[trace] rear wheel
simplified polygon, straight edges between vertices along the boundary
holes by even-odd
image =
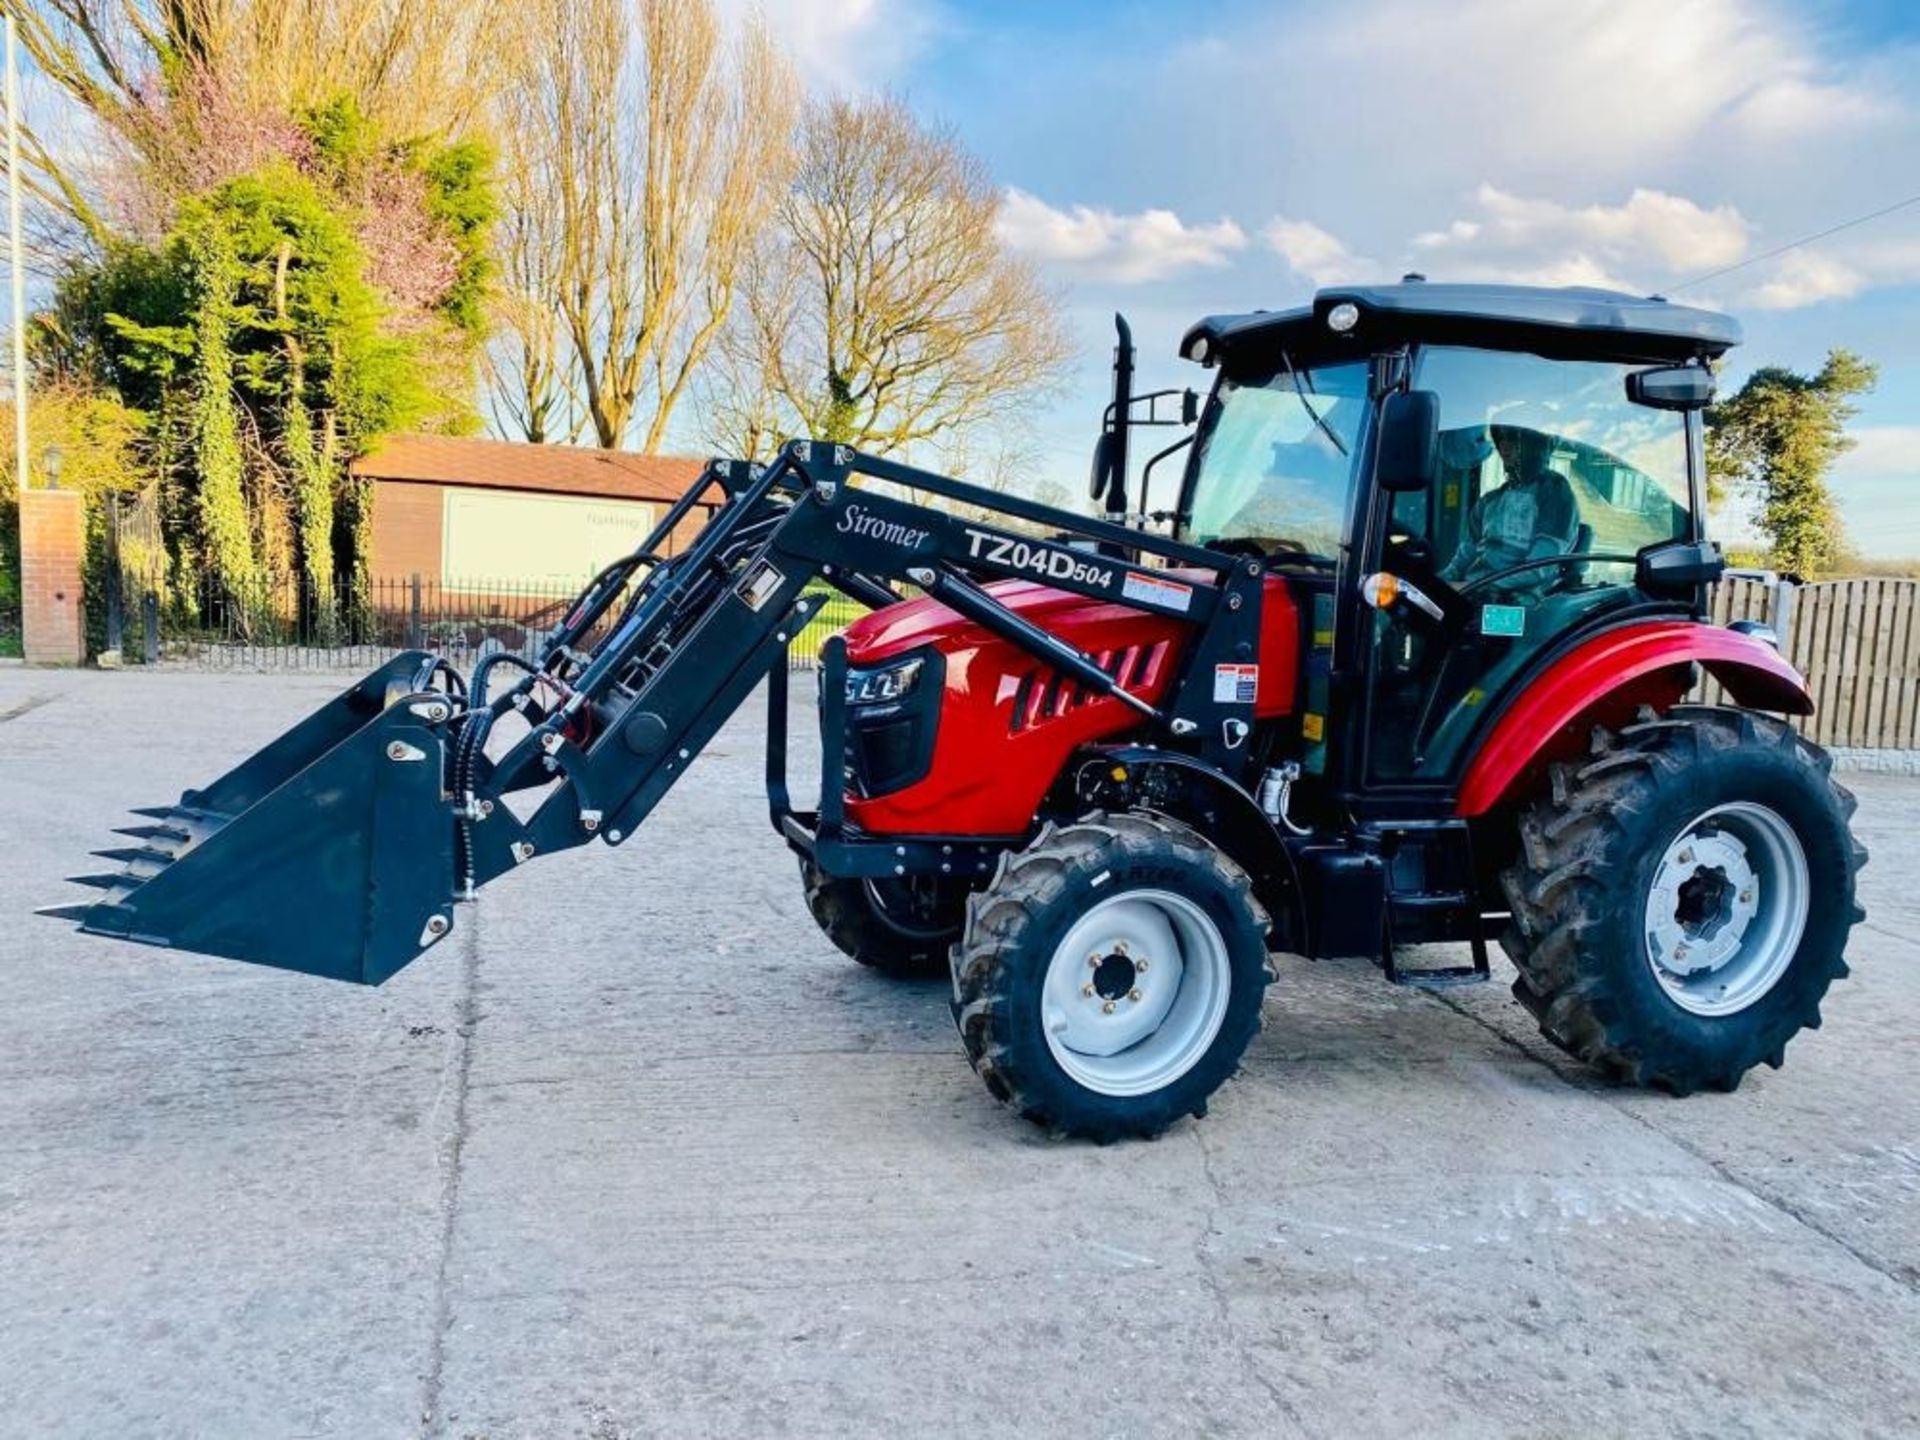
[[[1028,848],[1008,858],[991,886],[969,902],[964,939],[954,950],[955,1015],[968,1057],[992,1093],[1038,1124],[1098,1141],[1156,1135],[1182,1116],[1204,1114],[1209,1096],[1232,1074],[1260,1021],[1261,1000],[1267,981],[1266,918],[1243,871],[1192,829],[1163,817],[1122,812],[1043,831]]]
[[[1503,942],[1521,974],[1514,991],[1557,1045],[1627,1081],[1685,1094],[1701,1088],[1732,1090],[1755,1064],[1781,1065],[1790,1038],[1820,1023],[1819,1004],[1832,981],[1848,973],[1843,954],[1852,925],[1864,916],[1855,902],[1855,876],[1867,856],[1848,830],[1855,799],[1831,777],[1831,758],[1778,721],[1746,712],[1686,706],[1611,734],[1597,731],[1594,756],[1585,764],[1554,767],[1551,791],[1522,818],[1520,857],[1503,878],[1514,920]]]
[[[929,878],[867,879],[825,876],[810,860],[800,861],[808,909],[829,939],[842,951],[869,968],[900,978],[923,978],[945,974],[949,947],[961,936],[967,889],[955,881]]]

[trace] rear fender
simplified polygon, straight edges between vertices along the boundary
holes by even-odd
[[[1737,706],[1795,716],[1813,713],[1813,698],[1802,675],[1769,644],[1742,633],[1693,621],[1654,621],[1609,630],[1576,646],[1538,675],[1500,717],[1472,759],[1460,789],[1455,813],[1468,818],[1483,815],[1540,779],[1547,764],[1585,753],[1592,725],[1625,723],[1642,704],[1662,709],[1678,702],[1692,686],[1695,666],[1704,668],[1722,685]]]
[[[1236,862],[1252,878],[1257,899],[1269,910],[1271,947],[1290,953],[1301,953],[1306,931],[1299,881],[1293,858],[1279,833],[1250,794],[1222,772],[1194,757],[1142,745],[1089,746],[1078,751],[1061,778],[1072,785],[1073,801],[1082,807],[1150,809],[1187,823]]]

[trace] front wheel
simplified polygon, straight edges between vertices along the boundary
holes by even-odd
[[[1268,980],[1265,915],[1243,870],[1189,827],[1163,817],[1120,812],[1042,831],[1028,848],[1009,857],[992,885],[969,902],[964,936],[953,952],[954,1013],[969,1060],[993,1094],[1044,1127],[1099,1141],[1157,1135],[1182,1116],[1204,1114],[1208,1098],[1232,1074],[1260,1021],[1261,999]]]
[[[1867,857],[1848,829],[1855,799],[1831,777],[1831,758],[1777,720],[1731,709],[1684,707],[1598,738],[1589,763],[1554,767],[1551,791],[1522,818],[1520,856],[1503,878],[1514,920],[1503,942],[1521,975],[1514,988],[1555,1044],[1625,1080],[1685,1094],[1703,1088],[1729,1091],[1759,1062],[1779,1067],[1791,1037],[1820,1023],[1819,1004],[1832,981],[1848,973],[1843,956],[1851,928],[1864,915],[1855,902],[1855,875]]]
[[[945,974],[949,946],[960,937],[966,892],[964,884],[942,878],[868,879],[829,876],[804,857],[800,866],[808,909],[826,936],[845,953],[866,967],[896,978],[924,978]]]

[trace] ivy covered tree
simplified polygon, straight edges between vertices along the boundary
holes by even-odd
[[[1780,366],[1755,370],[1738,392],[1709,410],[1707,439],[1710,492],[1718,500],[1730,485],[1749,493],[1758,503],[1758,525],[1771,541],[1771,562],[1777,569],[1811,579],[1825,573],[1844,548],[1843,526],[1826,482],[1833,463],[1853,445],[1845,429],[1858,410],[1852,401],[1874,388],[1878,368],[1848,350],[1834,349],[1819,371],[1809,376]]]
[[[369,500],[347,465],[385,432],[416,426],[454,432],[475,428],[473,371],[483,334],[493,200],[489,153],[475,144],[384,140],[344,97],[299,117],[295,136],[251,170],[171,201],[167,230],[148,241],[122,240],[66,273],[43,333],[41,366],[111,389],[148,419],[148,461],[162,480],[165,523],[179,576],[209,578],[230,618],[257,620],[267,578],[297,574],[301,617],[311,630],[331,632],[342,598],[364,591]]]

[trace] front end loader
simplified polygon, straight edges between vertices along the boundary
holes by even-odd
[[[1325,291],[1303,309],[1204,319],[1180,349],[1216,374],[1206,405],[1177,390],[1136,396],[1124,323],[1092,477],[1102,516],[1082,516],[820,441],[793,441],[768,465],[715,460],[641,547],[596,575],[535,655],[489,654],[466,677],[427,653],[400,654],[205,790],[139,813],[86,902],[54,908],[85,931],[378,985],[454,929],[463,903],[502,872],[595,839],[623,845],[746,697],[768,682],[768,804],[824,933],[855,959],[890,973],[946,973],[965,1054],[992,1092],[1040,1124],[1096,1139],[1152,1134],[1204,1108],[1258,1029],[1274,954],[1371,959],[1390,980],[1434,984],[1486,979],[1494,937],[1515,962],[1515,993],[1554,1042],[1620,1079],[1675,1091],[1730,1087],[1810,1025],[1844,962],[1861,851],[1829,759],[1781,718],[1811,710],[1807,687],[1763,631],[1707,623],[1721,555],[1706,537],[1701,428],[1715,361],[1739,336],[1725,316],[1607,292],[1406,283]],[[786,779],[787,651],[833,589],[872,609],[821,653],[823,770],[816,810],[795,808]],[[1183,428],[1129,489],[1129,433],[1151,424]],[[658,549],[697,503],[715,506],[696,542],[670,557]],[[1149,509],[1154,468],[1185,451],[1172,509]],[[1430,941],[1465,945],[1463,963],[1410,969]],[[1717,678],[1733,706],[1686,704],[1701,673]]]

